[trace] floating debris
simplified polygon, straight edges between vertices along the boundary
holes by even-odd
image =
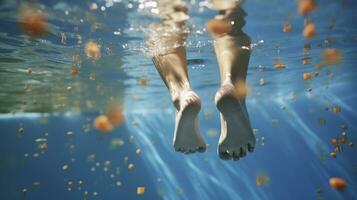
[[[32,68],[27,68],[27,72],[28,74],[32,74]]]
[[[99,115],[101,116],[96,117],[94,121],[94,124],[93,124],[96,129],[102,132],[111,132],[113,130],[113,126],[107,116],[103,115]]]
[[[330,155],[332,158],[336,158],[336,152],[331,152]]]
[[[284,68],[287,66],[281,62],[280,58],[276,58],[274,61],[274,67],[280,69]]]
[[[74,67],[71,69],[71,75],[73,76],[77,76],[78,74],[78,69]]]
[[[314,24],[311,22],[309,22],[305,27],[303,31],[303,36],[307,38],[311,38],[315,36],[316,34],[316,30]]]
[[[137,187],[137,195],[144,195],[145,191],[145,187],[140,186],[142,187]]]
[[[334,113],[340,113],[342,110],[343,109],[339,106],[333,106],[332,111]]]
[[[302,58],[302,64],[305,65],[310,64],[311,57],[305,56]]]
[[[129,170],[134,168],[134,164],[130,163],[128,166],[128,168]]]
[[[289,32],[293,31],[292,30],[292,26],[290,22],[285,22],[283,26],[283,27],[282,31],[286,33]]]
[[[67,38],[65,34],[66,33],[61,32],[60,34],[61,38],[61,42],[62,44],[66,44],[67,42]]]
[[[20,9],[20,13],[19,15],[22,22],[22,26],[24,33],[31,37],[40,37],[44,36],[47,32],[48,27],[46,19],[44,15],[40,9],[36,9],[28,6],[24,6]]]
[[[82,44],[82,39],[81,35],[77,34],[76,36],[77,42],[77,44]]]
[[[149,81],[151,81],[146,77],[142,77],[137,79],[137,83],[141,86],[148,86],[149,85]]]
[[[67,171],[69,167],[66,163],[65,165],[62,166],[62,170],[65,171]]]
[[[23,194],[23,195],[27,195],[26,194],[28,191],[28,189],[26,188],[22,188],[21,191]]]
[[[34,188],[39,187],[41,183],[38,181],[34,181],[32,184],[32,185]]]
[[[115,106],[117,105],[109,107],[109,110],[106,115],[111,124],[115,126],[119,126],[119,125],[123,124],[124,120],[123,107],[121,106]]]
[[[262,77],[259,81],[259,85],[262,86],[265,84],[265,81]]]
[[[207,135],[210,137],[216,137],[217,135],[217,130],[212,128],[207,130]]]
[[[96,43],[92,41],[89,41],[85,46],[85,52],[87,56],[91,58],[98,59],[100,56],[100,46]]]
[[[303,76],[303,80],[307,80],[312,78],[312,77],[311,73],[304,73]]]
[[[338,138],[337,137],[333,137],[331,138],[331,142],[333,145],[337,145],[338,143]]]
[[[332,177],[331,179],[330,177],[329,183],[331,187],[339,191],[340,191],[344,190],[347,186],[347,182],[343,179],[338,177]]]
[[[260,187],[265,185],[269,185],[270,181],[270,177],[265,175],[257,175],[256,178],[256,185]]]
[[[22,127],[21,126],[18,130],[19,135],[22,136],[24,133],[24,128]]]
[[[96,158],[95,154],[90,154],[92,155],[88,155],[86,161],[89,162],[94,162]]]
[[[212,111],[211,110],[206,108],[204,111],[204,117],[206,121],[212,119],[213,115]]]
[[[303,49],[306,53],[306,51],[310,51],[311,49],[311,44],[305,44]]]
[[[319,120],[319,125],[322,126],[326,125],[326,119],[322,117],[320,117]]]
[[[122,184],[120,181],[117,181],[116,184],[116,186],[120,187]]]
[[[299,0],[298,3],[298,11],[301,15],[305,15],[309,14],[314,11],[317,7],[316,1],[314,0]]]
[[[338,49],[333,48],[331,49],[325,49],[322,53],[323,63],[329,65],[335,65],[340,63],[342,59],[342,54],[340,50]]]
[[[39,139],[35,139],[35,143],[36,142],[39,149],[47,149],[47,139],[45,138],[37,138]]]
[[[342,146],[338,145],[336,145],[335,148],[334,152],[335,151],[337,153],[341,153],[343,150]]]
[[[125,144],[124,140],[121,138],[113,138],[111,141],[109,148],[112,150],[116,149],[121,146]]]
[[[141,149],[139,148],[137,149],[136,149],[135,153],[138,155],[142,154],[141,153]]]

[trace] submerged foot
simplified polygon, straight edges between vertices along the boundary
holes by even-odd
[[[256,141],[251,127],[244,103],[239,99],[235,88],[231,82],[227,82],[221,86],[221,87],[217,92],[215,99],[216,105],[221,113],[221,134],[219,140],[218,149],[218,153],[221,159],[228,160],[237,160],[240,158],[245,156],[247,151],[252,152],[254,149],[255,141]]]
[[[175,150],[185,153],[204,152],[206,149],[206,144],[203,139],[203,138],[198,129],[198,122],[197,115],[200,110],[201,106],[201,102],[199,98],[196,93],[191,90],[184,90],[181,94],[178,100],[175,101],[175,105],[177,109],[176,114],[176,120],[174,138],[174,142],[173,140]]]

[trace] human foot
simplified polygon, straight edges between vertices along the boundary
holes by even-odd
[[[203,138],[198,129],[198,122],[197,115],[200,110],[201,106],[201,102],[197,94],[190,89],[181,92],[180,96],[174,102],[177,109],[176,114],[176,119],[174,137],[174,142],[173,140],[175,150],[181,152],[185,153],[204,152],[206,149],[206,144]]]
[[[245,156],[247,151],[252,152],[254,149],[255,141],[255,137],[252,130],[247,113],[243,100],[239,100],[236,90],[232,83],[229,81],[224,83],[218,91],[215,98],[215,102],[217,107],[221,113],[221,134],[219,140],[218,149],[218,153],[221,159],[228,160],[237,160],[240,158]]]

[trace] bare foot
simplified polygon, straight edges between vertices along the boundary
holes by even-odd
[[[255,143],[255,137],[252,130],[244,103],[239,99],[234,86],[229,80],[228,82],[224,83],[221,87],[217,92],[215,99],[216,105],[221,113],[221,134],[219,140],[218,149],[218,153],[221,159],[228,160],[237,160],[240,158],[245,156],[247,151],[253,152]]]
[[[175,105],[177,109],[176,114],[176,121],[175,125],[174,142],[173,140],[175,150],[185,153],[203,152],[206,151],[206,144],[203,138],[198,129],[198,122],[197,115],[200,110],[201,106],[201,102],[197,94],[190,89],[181,92],[179,99],[175,101]]]

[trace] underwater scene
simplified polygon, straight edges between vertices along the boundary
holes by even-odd
[[[0,200],[122,199],[171,200],[303,200],[357,200],[357,92],[357,2],[352,0],[108,0],[0,0]]]

